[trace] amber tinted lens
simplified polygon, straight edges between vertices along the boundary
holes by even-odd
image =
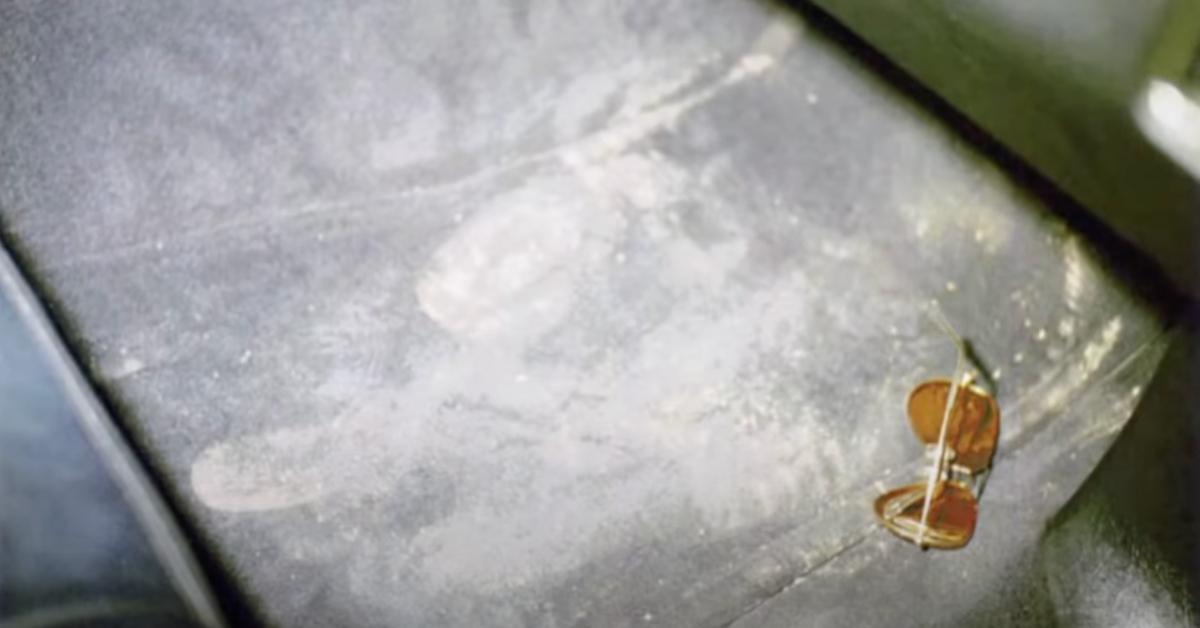
[[[971,493],[961,485],[943,482],[937,488],[930,510],[924,541],[928,546],[943,549],[952,549],[965,546],[973,534],[978,514],[977,504]],[[875,505],[876,513],[882,523],[891,531],[905,540],[917,543],[926,484],[918,483],[888,492],[877,499]]]
[[[947,429],[947,444],[955,452],[955,463],[977,472],[987,467],[994,452],[999,434],[1000,415],[998,406],[992,397],[977,387],[961,387]],[[908,412],[911,425],[918,438],[929,444],[937,443],[944,411],[949,395],[950,384],[948,380],[931,380],[918,385],[908,397]]]
[[[919,384],[909,395],[907,407],[911,426],[916,436],[925,443],[936,443],[939,436],[940,424],[948,393],[948,383],[943,380],[931,380]]]

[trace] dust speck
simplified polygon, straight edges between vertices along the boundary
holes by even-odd
[[[928,221],[922,219],[918,220],[915,226],[915,232],[918,238],[924,238],[928,234],[929,230],[929,225]]]
[[[1071,236],[1064,243],[1064,293],[1067,306],[1073,310],[1077,310],[1080,306],[1090,283],[1088,277],[1087,263],[1083,248],[1077,236]]]
[[[751,74],[759,74],[769,68],[775,63],[775,59],[771,56],[766,54],[759,53],[747,55],[740,60],[741,67],[747,72]]]
[[[116,369],[109,373],[110,377],[116,379],[130,376],[141,371],[145,368],[145,364],[140,360],[134,357],[126,357],[121,360]]]

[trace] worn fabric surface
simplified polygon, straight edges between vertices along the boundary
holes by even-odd
[[[184,511],[268,622],[289,626],[931,625],[986,611],[1013,623],[1059,617],[1071,599],[1019,589],[1020,575],[1037,571],[1043,529],[1082,483],[1129,416],[1164,350],[1163,319],[1130,286],[1153,279],[1114,276],[1087,240],[938,119],[792,10],[758,2],[460,3],[131,2],[0,3],[0,212],[5,232],[71,331],[73,343]],[[1003,414],[1001,445],[974,542],[959,553],[920,553],[875,526],[870,504],[882,489],[916,480],[923,455],[902,411],[910,387],[953,369],[954,351],[922,313],[932,298],[970,341],[996,387]]]

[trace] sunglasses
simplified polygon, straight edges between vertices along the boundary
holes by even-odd
[[[934,319],[955,342],[959,356],[952,379],[936,379],[920,383],[908,396],[907,411],[913,434],[925,444],[932,457],[926,481],[891,490],[877,498],[874,505],[877,518],[892,533],[923,548],[956,549],[965,546],[973,536],[978,516],[978,499],[984,477],[989,470],[999,437],[1000,411],[996,400],[987,392],[974,384],[974,376],[968,372],[965,345],[938,309],[934,309]]]

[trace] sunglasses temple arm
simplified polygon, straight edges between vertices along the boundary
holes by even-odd
[[[946,319],[935,301],[932,315],[935,321],[953,340],[957,349],[956,365],[941,423],[934,463],[931,467],[927,483],[917,539],[917,545],[923,548],[929,513],[937,480],[940,476],[945,455],[945,444],[950,416],[957,400],[958,391],[966,368],[965,349],[963,342]]]

